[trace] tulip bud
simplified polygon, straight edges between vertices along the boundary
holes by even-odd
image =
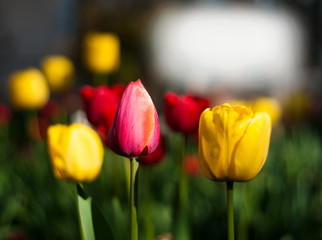
[[[118,84],[112,87],[100,86],[95,89],[89,86],[82,87],[80,94],[82,99],[85,111],[89,122],[95,126],[101,135],[105,142],[108,133],[113,123],[114,117],[116,113],[118,105],[120,101],[122,94],[124,90],[124,85]]]
[[[57,124],[57,125],[50,126],[47,133],[48,137],[48,147],[54,174],[57,178],[65,180],[84,181],[93,181],[100,173],[103,161],[103,156],[104,152],[103,145],[99,137],[94,130],[83,124],[75,123],[69,126]]]
[[[39,70],[34,68],[32,68],[22,71],[18,71],[11,76],[9,82],[9,87],[10,99],[13,106],[18,109],[30,109],[28,110],[38,109],[44,106],[47,102],[49,98],[49,89],[44,76]]]
[[[200,118],[199,131],[199,161],[200,167],[204,175],[210,179],[216,181],[249,181],[257,175],[263,166],[267,157],[270,139],[271,129],[271,122],[268,113],[253,113],[250,109],[243,106],[234,106],[232,107],[228,104],[224,104],[210,109],[206,109],[202,114]]]
[[[72,62],[66,57],[57,55],[58,56],[50,56],[45,58],[42,62],[42,68],[45,75],[48,81],[50,88],[55,92],[62,92],[68,90],[71,86],[73,82],[74,72],[74,66]]]
[[[86,35],[84,41],[84,58],[87,68],[91,71],[96,74],[106,74],[111,72],[116,69],[119,65],[120,51],[120,44],[118,36],[114,34],[110,33],[99,33],[91,32]]]
[[[165,118],[167,123],[172,130],[184,133],[195,133],[198,129],[199,120],[201,112],[209,106],[209,100],[205,98],[201,98],[196,96],[190,95],[183,95],[179,96],[172,92],[167,92],[164,97],[165,103]]]
[[[150,96],[139,79],[138,81],[129,83],[124,92],[120,101],[114,120],[112,127],[108,135],[108,146],[117,154],[128,157],[133,157],[144,156],[154,151],[158,145],[160,136],[160,132],[158,115],[154,105]]]

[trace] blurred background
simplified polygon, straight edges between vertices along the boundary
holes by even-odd
[[[140,217],[140,239],[171,239],[174,223],[174,208],[177,180],[175,172],[178,146],[181,140],[180,135],[171,131],[166,125],[163,114],[163,94],[170,90],[180,93],[192,93],[210,98],[212,106],[226,102],[247,101],[251,106],[259,96],[273,98],[278,107],[263,107],[275,114],[271,143],[268,159],[261,173],[252,182],[236,184],[235,205],[236,239],[322,239],[322,130],[322,68],[322,3],[318,0],[267,0],[241,1],[208,0],[196,1],[120,0],[46,0],[8,1],[0,0],[0,163],[0,239],[80,239],[78,226],[73,183],[57,181],[51,171],[46,145],[46,128],[53,123],[68,123],[85,115],[80,111],[83,107],[79,93],[81,86],[105,84],[110,86],[117,83],[127,84],[140,78],[153,99],[160,117],[162,132],[167,136],[165,157],[159,165],[143,168],[140,177],[140,198],[143,211]],[[226,220],[225,187],[223,183],[212,183],[198,172],[198,165],[188,163],[189,189],[188,199],[189,205],[187,228],[191,239],[226,239]],[[45,58],[54,55],[62,55],[68,58],[73,65],[72,76],[73,81],[62,91],[51,90],[49,103],[34,111],[22,111],[12,103],[9,87],[9,81],[17,71],[32,68],[40,69],[46,76]],[[127,203],[126,165],[122,160],[106,150],[102,175],[94,182],[85,186],[118,235],[116,239],[127,239]],[[115,62],[106,70],[91,64],[90,50],[100,43],[89,43],[96,33],[112,34],[113,47],[95,51],[115,51]],[[193,156],[197,153],[197,142],[191,136],[187,153]]]

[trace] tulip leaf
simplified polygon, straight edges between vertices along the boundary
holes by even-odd
[[[92,202],[92,198],[89,196],[87,194],[82,187],[78,184],[77,185],[77,195],[78,211],[80,224],[82,239],[87,240],[95,240],[95,236],[94,231],[92,217],[92,211],[91,206]]]
[[[85,190],[80,184],[77,184],[77,197],[78,209],[80,224],[82,239],[87,240],[96,240],[105,239],[114,240],[115,238],[112,230],[109,224],[99,209]]]

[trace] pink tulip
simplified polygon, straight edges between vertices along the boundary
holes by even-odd
[[[130,82],[126,88],[122,96],[115,116],[114,121],[108,136],[107,144],[114,152],[120,155],[132,158],[144,156],[153,152],[158,145],[160,136],[160,131],[158,115],[155,107],[150,96],[139,79],[135,82]]]

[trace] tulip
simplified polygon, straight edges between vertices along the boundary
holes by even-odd
[[[255,114],[248,108],[241,106],[235,106],[231,107],[228,103],[211,109],[206,109],[202,114],[200,118],[199,133],[199,161],[202,172],[207,177],[212,180],[219,181],[249,181],[257,175],[265,163],[268,151],[271,129],[271,122],[268,114],[259,112]]]
[[[228,240],[234,240],[234,234],[233,199],[233,181],[249,181],[257,175],[265,163],[267,156],[271,131],[271,121],[269,115],[265,112],[258,112],[254,114],[250,109],[244,106],[231,106],[228,104],[224,104],[211,109],[207,109],[201,114],[199,128],[199,162],[201,170],[205,176],[214,181],[226,181],[227,185],[227,200]]]
[[[91,124],[92,124],[96,127],[102,138],[105,142],[108,133],[113,123],[114,119],[120,99],[124,90],[124,85],[118,84],[112,87],[100,86],[95,89],[89,86],[83,86],[80,92],[84,107],[87,117]]]
[[[64,56],[58,55],[54,56],[49,56],[42,60],[42,68],[45,75],[48,81],[48,83],[51,89],[55,92],[63,92],[69,89],[71,86],[73,82],[74,78],[74,66],[70,59]]]
[[[191,176],[195,177],[200,176],[201,173],[199,163],[198,156],[194,154],[190,154],[192,155],[187,155],[184,157],[183,164],[183,168],[185,172]]]
[[[274,125],[278,123],[281,117],[282,112],[282,108],[280,103],[277,99],[270,97],[261,97],[247,101],[241,100],[233,100],[229,103],[233,106],[245,105],[250,107],[254,113],[259,112],[267,112],[270,117],[272,125]]]
[[[160,136],[160,131],[158,115],[151,98],[139,79],[138,81],[129,83],[124,92],[121,99],[110,131],[108,135],[108,146],[116,153],[125,157],[134,158],[145,156],[153,152],[158,145]]]
[[[273,125],[274,125],[279,122],[282,113],[282,109],[281,105],[278,100],[273,98],[267,97],[260,97],[251,102],[251,107],[254,113],[255,112],[267,112],[270,117],[272,124]]]
[[[165,119],[169,127],[174,131],[184,134],[184,137],[182,147],[178,152],[182,152],[182,156],[181,156],[178,170],[179,182],[177,191],[179,200],[178,209],[174,216],[175,222],[173,231],[174,235],[174,238],[178,238],[189,239],[189,235],[188,223],[186,215],[188,211],[188,179],[186,174],[183,170],[183,162],[187,140],[188,134],[192,134],[197,135],[200,115],[204,109],[206,109],[210,104],[208,99],[192,95],[178,95],[173,92],[167,92],[164,96],[164,106]]]
[[[193,133],[198,130],[199,118],[203,110],[209,107],[209,100],[205,98],[201,98],[196,96],[190,95],[182,95],[180,96],[172,92],[167,92],[164,97],[165,105],[165,110],[164,108],[166,122],[172,130],[184,133]]]
[[[99,137],[95,131],[86,125],[78,123],[75,123],[69,126],[58,124],[49,127],[47,132],[49,153],[54,174],[58,179],[80,181],[93,181],[100,173],[103,161],[103,156],[104,152],[103,145]]]
[[[48,120],[49,121],[51,121],[58,118],[60,113],[60,108],[59,104],[56,100],[52,99],[50,99],[47,103],[39,112],[39,116]]]
[[[96,74],[106,74],[111,72],[117,69],[119,65],[120,57],[120,42],[118,36],[112,33],[104,33],[90,32],[85,36],[84,43],[84,59],[87,66],[89,70]]]
[[[134,188],[134,186],[138,187],[135,182],[139,165],[138,158],[152,153],[157,147],[159,143],[160,131],[158,116],[156,109],[149,94],[148,93],[139,79],[138,81],[129,83],[122,96],[110,131],[109,131],[107,143],[111,150],[120,155],[130,158],[130,237],[131,240],[138,240],[137,208],[137,201],[134,201],[135,192],[138,190]]]
[[[38,69],[32,68],[22,71],[18,71],[11,76],[9,82],[9,88],[10,100],[13,106],[18,109],[22,109],[31,110],[38,109],[44,106],[47,102],[49,98],[49,89],[44,76]]]
[[[10,108],[5,104],[4,103],[0,103],[0,126],[4,126],[8,124],[10,121],[12,117],[12,113]]]

